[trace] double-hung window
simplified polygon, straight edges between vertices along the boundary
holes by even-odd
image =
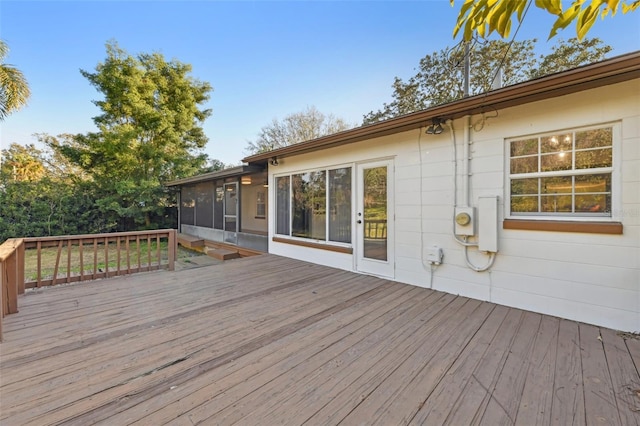
[[[351,167],[316,170],[276,177],[276,202],[275,231],[277,235],[321,241],[343,243],[351,243],[351,224],[352,220],[351,195]]]
[[[576,129],[509,140],[507,142],[509,180],[508,185],[509,207],[509,216],[513,218],[526,217],[567,219],[586,218],[606,218],[612,216],[612,202],[615,195],[614,162],[614,147],[617,130],[616,124],[595,127]]]

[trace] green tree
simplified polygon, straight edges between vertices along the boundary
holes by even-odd
[[[585,64],[593,63],[604,59],[605,55],[613,49],[609,45],[603,45],[601,40],[597,38],[581,40],[572,37],[567,43],[561,42],[552,48],[552,52],[545,56],[541,56],[536,66],[529,73],[529,78],[535,78],[570,69]]]
[[[1,158],[0,167],[2,175],[14,181],[29,182],[37,181],[44,177],[46,173],[44,155],[43,151],[38,149],[32,144],[25,146],[15,143],[11,143],[8,149],[4,150],[0,153]]]
[[[209,159],[207,163],[203,166],[199,172],[200,173],[206,173],[218,171],[222,170],[228,167],[228,166],[223,163],[222,161],[215,159]]]
[[[12,237],[43,236],[69,234],[81,234],[105,231],[105,223],[96,208],[93,193],[93,185],[88,181],[82,180],[80,176],[74,175],[72,170],[51,166],[54,155],[46,146],[41,150],[32,145],[23,146],[16,144],[12,144],[0,153],[1,165],[0,170],[0,242]]]
[[[41,160],[47,170],[48,175],[56,178],[76,182],[87,181],[91,179],[87,172],[76,164],[72,163],[69,159],[61,154],[62,146],[73,147],[77,147],[73,134],[62,134],[54,136],[44,133],[34,135],[40,144],[47,148],[42,153]]]
[[[518,22],[522,22],[525,17],[528,6],[532,1],[516,0],[465,0],[461,7],[453,33],[454,37],[462,30],[464,40],[470,41],[476,33],[483,38],[487,37],[495,31],[503,38],[508,38],[514,15],[516,15]],[[555,36],[559,30],[564,29],[575,22],[577,38],[582,40],[596,21],[599,14],[603,20],[607,16],[613,16],[621,9],[624,14],[640,9],[640,0],[630,0],[626,1],[614,0],[573,0],[568,7],[563,8],[561,0],[535,0],[535,6],[557,17],[549,33],[549,39]],[[454,6],[454,0],[450,0],[451,5]]]
[[[9,46],[2,40],[0,40],[0,121],[2,121],[11,113],[25,106],[30,95],[30,90],[26,79],[22,72],[13,66],[5,63],[7,57],[9,52]]]
[[[195,174],[205,166],[209,158],[202,151],[208,140],[201,126],[212,111],[204,108],[212,89],[210,84],[191,77],[192,66],[175,60],[167,61],[160,53],[131,55],[110,41],[106,46],[107,59],[96,66],[95,72],[80,71],[105,98],[94,102],[103,112],[93,119],[98,131],[74,136],[72,142],[63,142],[55,149],[81,168],[92,178],[96,191],[96,203],[102,212],[117,229],[150,228],[165,226],[166,209],[172,202],[163,182]]]
[[[256,140],[248,143],[247,150],[250,154],[256,154],[270,151],[275,149],[349,129],[354,127],[341,118],[337,118],[331,114],[326,115],[318,111],[316,107],[311,106],[300,112],[294,113],[287,116],[282,120],[274,119],[269,125],[262,127]]]
[[[581,65],[602,60],[611,47],[603,44],[598,38],[581,41],[573,37],[567,41],[562,40],[555,46],[551,54],[536,59],[535,50],[536,40],[517,41],[510,44],[501,40],[495,40],[473,44],[470,48],[471,71],[470,76],[470,95],[480,94],[491,90],[496,71],[500,66],[502,77],[502,85],[509,85]],[[417,73],[405,81],[396,77],[393,84],[392,101],[384,104],[380,110],[370,112],[364,116],[363,124],[369,124],[380,121],[461,99],[464,94],[464,78],[463,71],[464,49],[460,43],[456,48],[440,50],[421,59]]]

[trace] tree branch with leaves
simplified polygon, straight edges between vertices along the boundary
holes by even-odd
[[[2,121],[11,113],[25,106],[30,96],[30,89],[26,79],[23,73],[12,65],[5,63],[7,57],[9,52],[9,47],[4,41],[0,40],[0,121]]]
[[[596,38],[579,41],[576,37],[566,41],[560,40],[550,54],[536,58],[535,49],[536,40],[515,41],[511,44],[501,40],[483,41],[473,43],[470,48],[470,59],[472,64],[470,78],[470,95],[477,95],[491,90],[498,68],[500,68],[503,86],[509,85],[602,60],[612,48]],[[407,114],[460,99],[464,96],[464,79],[463,70],[464,48],[461,42],[456,47],[444,49],[425,56],[420,60],[417,73],[406,80],[396,77],[392,85],[392,101],[384,104],[380,110],[370,112],[364,116],[363,124],[369,124]]]
[[[453,33],[454,39],[461,31],[464,41],[470,41],[475,33],[483,39],[495,32],[503,38],[508,38],[510,33],[514,16],[520,24],[525,18],[527,10],[533,0],[465,0],[461,7]],[[562,8],[562,0],[534,0],[535,6],[557,17],[550,31],[548,38],[552,38],[561,30],[565,29],[572,23],[576,23],[576,36],[581,41],[593,26],[598,16],[604,19],[609,16],[613,17],[621,10],[623,15],[640,9],[640,0],[573,0],[568,7]],[[451,5],[454,6],[455,0],[450,0]]]

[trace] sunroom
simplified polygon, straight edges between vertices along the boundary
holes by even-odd
[[[267,190],[268,186],[266,170],[259,166],[250,166],[244,165],[219,171],[207,173],[166,183],[167,187],[176,189],[178,196],[178,232],[207,241],[227,244],[263,252],[268,252]]]

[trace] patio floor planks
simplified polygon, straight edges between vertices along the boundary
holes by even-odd
[[[190,424],[488,424],[594,424],[640,425],[640,341],[628,335],[626,340],[615,331],[271,255],[263,255],[195,269],[134,275],[84,284],[37,290],[20,298],[20,313],[4,318],[5,343],[0,344],[0,424]]]

